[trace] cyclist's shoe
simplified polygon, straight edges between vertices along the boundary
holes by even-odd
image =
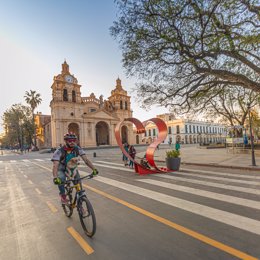
[[[68,204],[69,201],[67,199],[65,194],[61,194],[63,195],[60,195],[61,199],[61,203],[64,204]]]
[[[97,169],[94,169],[92,173],[93,175],[94,176],[99,174],[97,173],[99,173]]]

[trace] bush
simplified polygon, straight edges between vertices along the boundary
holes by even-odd
[[[180,155],[180,151],[178,150],[172,150],[170,151],[166,151],[166,157],[169,158],[178,158]]]

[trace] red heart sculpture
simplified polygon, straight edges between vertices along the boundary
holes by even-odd
[[[158,118],[154,118],[150,119],[147,120],[142,123],[138,119],[134,118],[127,118],[122,121],[118,123],[115,129],[115,136],[118,144],[124,155],[131,160],[134,161],[135,167],[135,171],[140,174],[158,173],[167,172],[167,168],[158,168],[156,165],[154,161],[154,153],[158,145],[164,141],[167,135],[167,127],[164,121]],[[120,134],[121,124],[126,121],[131,122],[134,124],[137,130],[137,134],[144,133],[145,133],[145,127],[149,122],[153,122],[157,127],[158,129],[158,138],[155,139],[153,143],[150,144],[146,151],[146,158],[148,162],[154,169],[149,169],[145,167],[133,159],[126,151],[123,146]]]

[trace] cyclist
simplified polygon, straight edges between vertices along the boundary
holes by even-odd
[[[66,178],[67,168],[67,164],[72,158],[80,156],[88,167],[92,169],[93,176],[98,174],[98,172],[90,161],[88,160],[86,155],[84,151],[81,147],[77,146],[77,136],[73,133],[71,132],[64,135],[64,137],[65,145],[62,146],[57,149],[54,153],[52,158],[53,164],[53,180],[54,184],[58,185],[60,197],[61,197],[61,203],[65,205],[68,201],[66,198],[64,185],[61,183],[65,182]],[[80,178],[78,171],[77,172],[75,176],[75,179]]]

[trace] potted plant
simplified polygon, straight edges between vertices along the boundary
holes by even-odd
[[[167,169],[174,170],[174,171],[178,171],[180,167],[181,160],[180,155],[180,151],[178,150],[169,150],[171,151],[166,151],[166,163]]]

